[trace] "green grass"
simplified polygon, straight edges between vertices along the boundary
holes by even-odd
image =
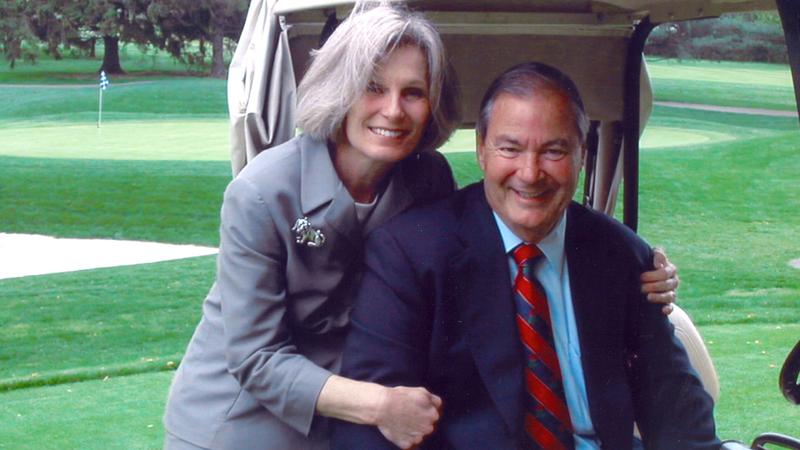
[[[227,116],[224,80],[200,78],[174,78],[165,80],[151,80],[128,84],[113,85],[104,92],[103,109],[103,121],[127,120],[144,120],[216,118],[223,119]],[[24,87],[0,86],[0,127],[18,126],[17,122],[81,122],[97,122],[99,89],[95,86],[79,87]]]
[[[217,245],[218,216],[224,188],[230,180],[230,164],[225,161],[119,161],[96,159],[77,160],[5,157],[0,156],[0,218],[3,232],[36,233],[65,237],[103,237],[211,245]]]
[[[199,318],[202,300],[213,279],[216,257],[208,256],[159,263],[10,279],[0,282],[0,323],[5,324],[0,330],[0,391],[28,386],[57,383],[66,380],[81,380],[101,378],[111,375],[158,370],[175,367]]]
[[[800,276],[786,262],[800,256],[797,174],[800,170],[798,119],[740,115],[656,107],[644,141],[641,162],[640,233],[652,243],[665,246],[682,273],[681,303],[704,333],[721,378],[722,396],[716,414],[721,437],[747,440],[767,430],[798,433],[800,413],[781,398],[775,385],[779,364],[800,333]],[[162,78],[167,61],[129,54],[122,66],[162,73],[149,78],[134,74],[133,78],[148,83],[115,84],[105,93],[104,127],[96,129],[97,87],[0,88],[0,232],[26,232],[68,237],[102,237],[216,245],[221,194],[229,178],[224,82],[192,77]],[[0,280],[0,424],[0,448],[159,448],[162,437],[160,418],[172,368],[179,359],[199,317],[201,302],[213,279],[214,257],[203,257],[163,263]],[[786,68],[780,65],[650,62],[656,92],[672,89],[681,101],[779,108],[785,100]],[[43,62],[13,74],[0,69],[0,82],[50,81],[57,67],[57,83],[94,82],[97,61],[71,60]],[[474,132],[457,132],[447,149],[467,151],[447,155],[461,186],[481,177],[474,160]],[[709,90],[716,85],[734,86],[733,91]],[[735,83],[749,87],[746,96]]]
[[[654,243],[665,246],[681,268],[684,285],[681,295],[693,309],[697,323],[731,323],[748,322],[775,323],[800,321],[800,286],[797,271],[788,265],[789,260],[800,256],[800,244],[795,237],[800,225],[800,193],[791,187],[800,168],[800,134],[796,132],[713,145],[706,148],[676,149],[646,152],[642,157],[640,219],[640,232]]]
[[[797,437],[800,429],[800,407],[788,403],[782,396],[777,388],[777,379],[785,357],[797,341],[800,331],[800,326],[796,322],[777,325],[748,324],[736,325],[716,325],[702,327],[701,331],[720,377],[720,398],[715,410],[718,435],[724,439],[737,439],[749,444],[758,434],[769,431]]]
[[[157,372],[135,376],[119,377],[110,377],[84,383],[69,383],[35,389],[25,389],[0,393],[0,449],[29,450],[95,449],[100,450],[161,449],[163,441],[163,430],[161,418],[172,372]]]

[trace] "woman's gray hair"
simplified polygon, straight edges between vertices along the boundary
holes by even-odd
[[[341,130],[343,122],[349,110],[364,93],[378,66],[394,49],[406,45],[418,46],[427,58],[429,100],[431,109],[431,118],[417,149],[432,150],[444,143],[450,137],[458,122],[458,108],[455,81],[449,68],[441,38],[431,22],[420,14],[409,11],[403,4],[384,0],[357,2],[348,18],[341,23],[319,50],[312,51],[310,65],[298,88],[297,125],[307,134],[319,140],[336,139]]]

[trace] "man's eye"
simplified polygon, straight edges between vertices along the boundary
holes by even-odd
[[[517,155],[521,151],[517,148],[513,147],[497,147],[496,151],[502,156],[509,157],[513,157]]]
[[[546,159],[555,161],[562,159],[569,153],[566,149],[560,148],[552,148],[545,150],[543,155]]]

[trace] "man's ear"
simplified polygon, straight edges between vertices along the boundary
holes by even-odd
[[[478,163],[481,170],[485,172],[485,150],[484,141],[483,137],[476,132],[476,154]]]

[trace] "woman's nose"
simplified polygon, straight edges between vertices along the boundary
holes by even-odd
[[[383,105],[382,113],[388,118],[396,119],[404,116],[405,112],[403,108],[402,100],[402,96],[398,93],[390,92],[386,94]]]

